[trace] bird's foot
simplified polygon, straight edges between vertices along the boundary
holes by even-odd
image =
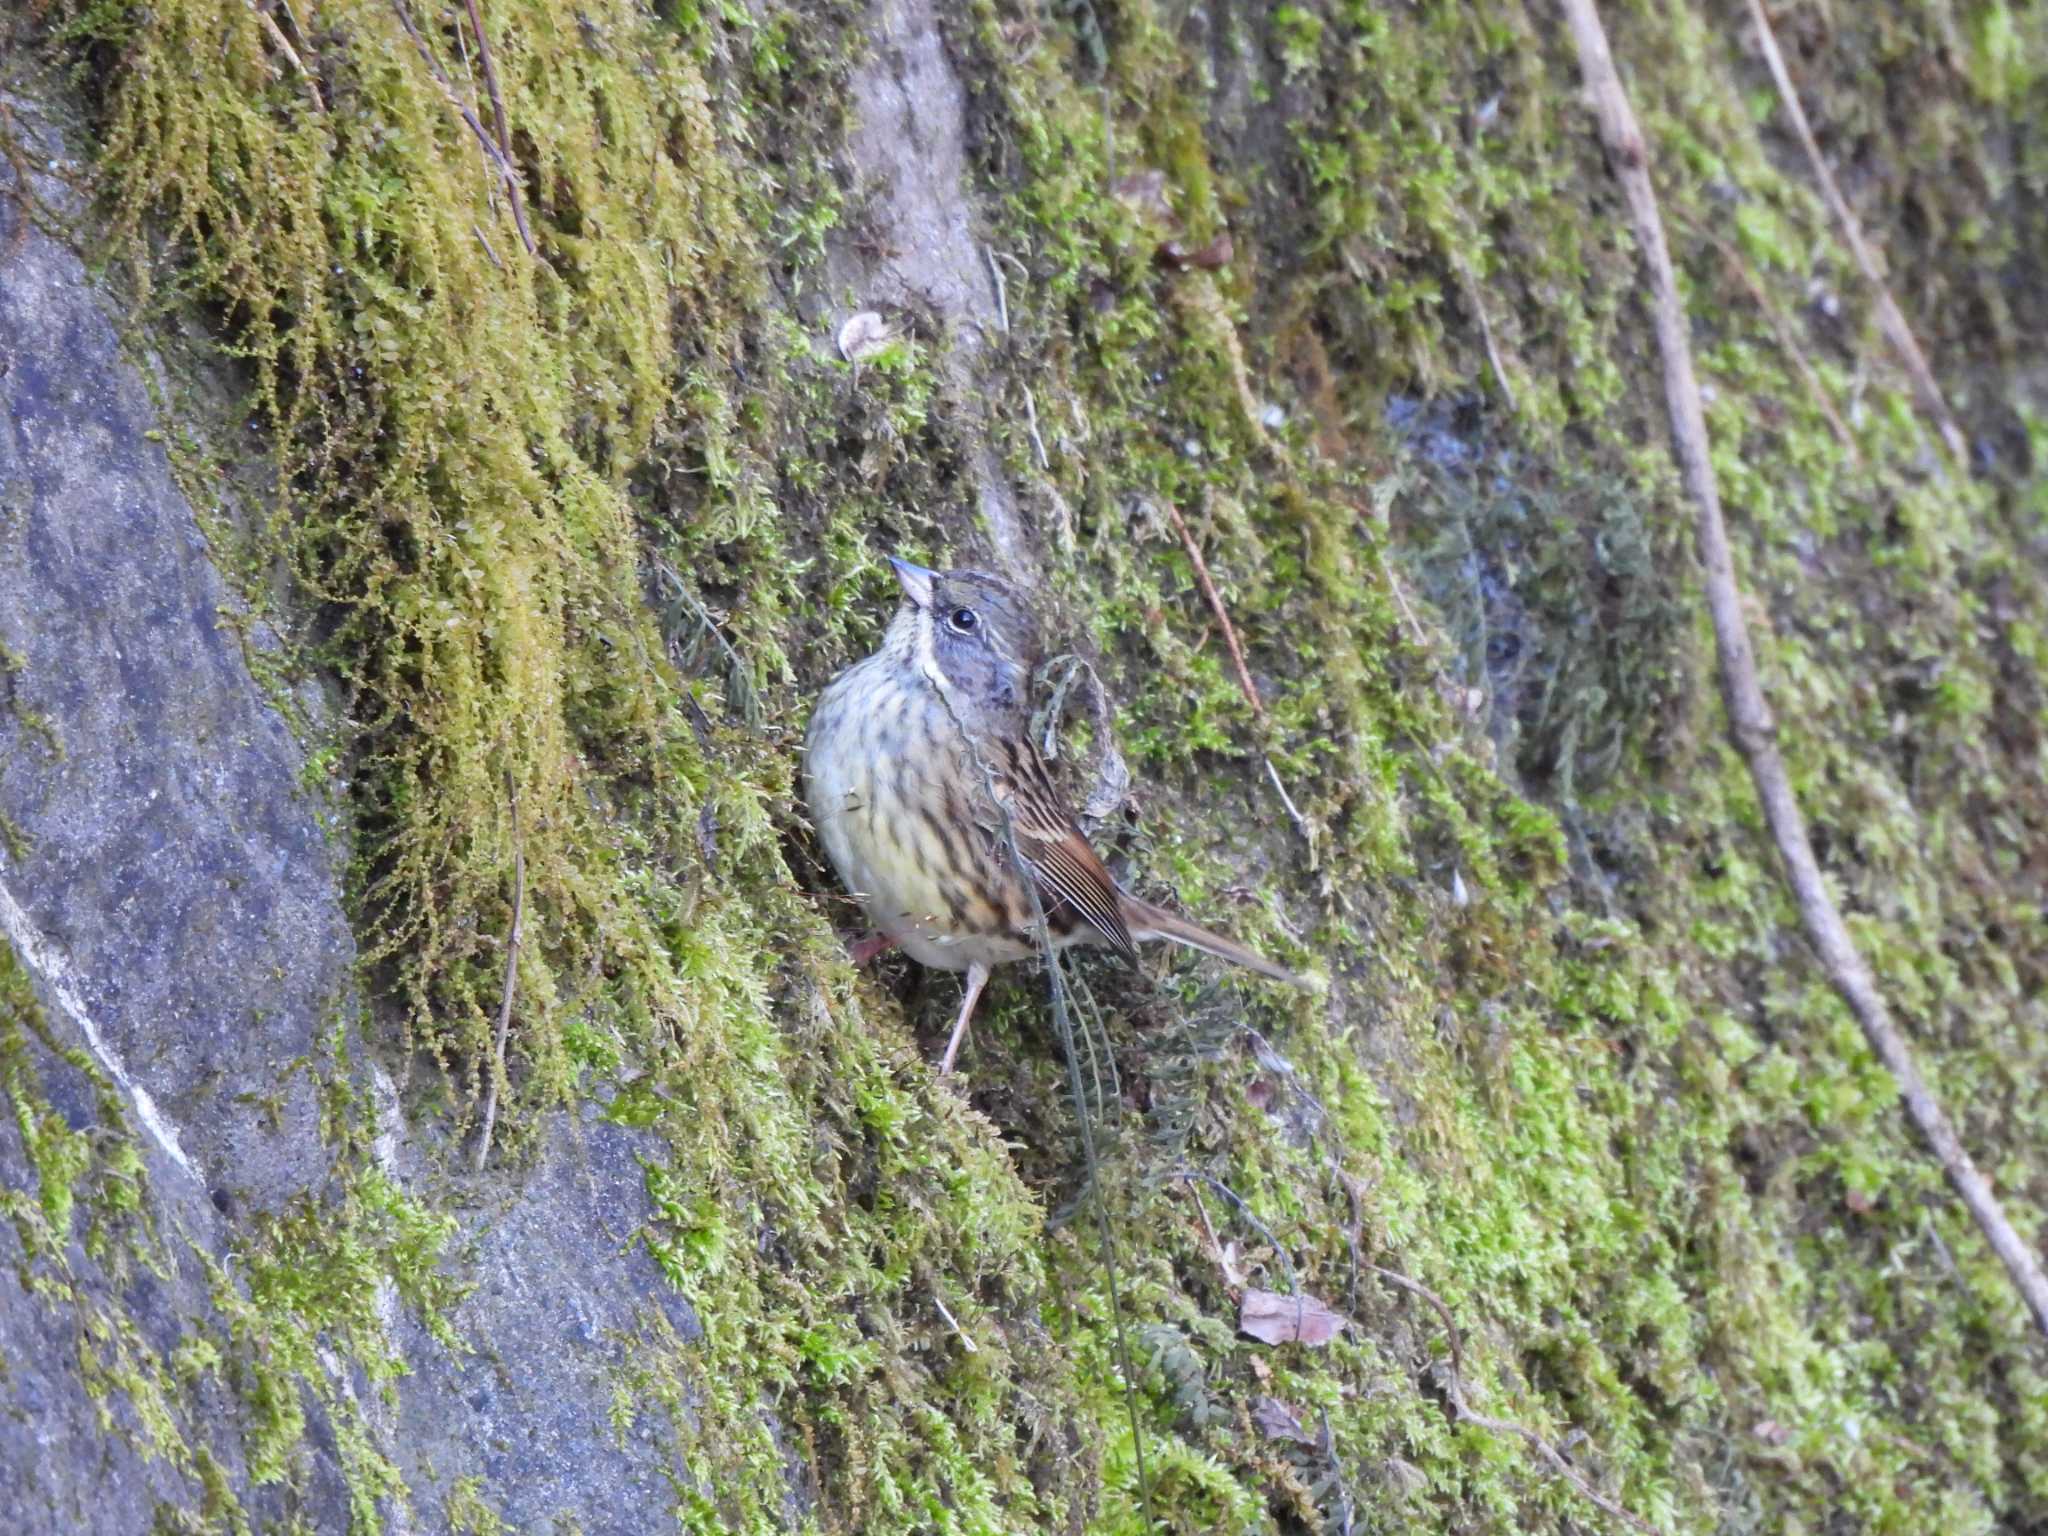
[[[848,946],[850,962],[857,967],[864,966],[896,946],[898,940],[878,931],[865,934],[850,941]]]
[[[952,1074],[959,1049],[966,1035],[970,1019],[977,1001],[990,976],[989,967],[973,964],[966,975],[962,1005],[939,1068],[939,1076],[946,1076]]]

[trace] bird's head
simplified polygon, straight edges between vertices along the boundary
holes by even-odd
[[[943,678],[945,694],[964,726],[976,732],[999,728],[1021,733],[1029,724],[1029,682],[1042,654],[1039,624],[1029,600],[1017,586],[989,573],[968,569],[936,571],[893,557],[889,558],[904,594],[884,645]]]

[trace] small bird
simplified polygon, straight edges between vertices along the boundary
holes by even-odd
[[[1136,965],[1138,942],[1169,939],[1297,987],[1309,983],[1244,946],[1122,890],[1069,815],[1030,733],[1029,684],[1041,653],[1038,623],[1025,593],[994,575],[967,569],[938,572],[890,557],[904,595],[877,651],[837,676],[822,694],[809,726],[803,767],[807,805],[831,863],[879,932],[854,948],[857,962],[897,945],[925,966],[967,972],[964,998],[939,1070],[949,1074],[991,967],[1035,954],[1040,913],[1052,945],[1102,944]]]

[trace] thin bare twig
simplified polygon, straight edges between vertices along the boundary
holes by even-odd
[[[391,0],[394,12],[444,96],[473,134],[494,166],[507,189],[516,227],[528,254],[539,254],[525,214],[520,179],[517,168],[455,89],[411,17],[403,0]],[[479,31],[480,52],[484,39]]]
[[[454,35],[465,76],[466,100],[473,104],[477,100],[478,91],[475,68],[472,62],[464,29],[459,22],[454,29]],[[486,156],[485,174],[483,182],[487,206],[493,216],[497,213],[497,178],[493,173],[497,163],[497,156]]]
[[[274,45],[290,64],[300,78],[315,109],[323,113],[327,110],[316,81],[296,50],[267,10],[262,7],[261,0],[248,0],[249,7]]]
[[[464,0],[472,31],[478,44],[478,54],[492,108],[498,149],[502,161],[510,165],[513,158],[505,107],[493,56],[484,25],[478,0]]]
[[[1181,513],[1172,502],[1161,498],[1158,503],[1166,512],[1191,560],[1198,582],[1222,632],[1242,689],[1256,716],[1263,722],[1266,717],[1264,706],[1249,672],[1237,634],[1213,581],[1202,553]]]
[[[1242,690],[1256,717],[1264,724],[1268,719],[1263,702],[1252,679],[1234,626],[1210,574],[1200,548],[1178,508],[1170,501],[1160,498],[1158,503],[1166,512],[1191,560],[1199,585],[1221,630]],[[1269,754],[1261,754],[1268,775],[1294,827],[1309,846],[1313,866],[1315,849],[1313,830],[1287,791]]]
[[[2014,1230],[1989,1183],[1973,1164],[1887,1008],[1830,895],[1778,748],[1773,719],[1762,694],[1718,494],[1700,395],[1693,368],[1687,326],[1647,165],[1647,147],[1617,73],[1594,0],[1562,0],[1612,166],[1625,192],[1648,273],[1676,460],[1697,512],[1697,535],[1731,733],[1748,766],[1809,939],[1832,982],[1898,1084],[1908,1113],[2008,1273],[2039,1329],[2048,1336],[2048,1280],[2034,1251]]]
[[[1039,428],[1033,393],[1028,386],[1023,386],[1022,393],[1026,409],[1027,431],[1033,446],[1040,470],[1049,470],[1049,456]]]
[[[1477,319],[1486,355],[1505,404],[1511,412],[1517,409],[1516,398],[1498,350],[1483,296],[1475,276],[1461,253],[1454,260]]]
[[[1200,586],[1221,630],[1234,665],[1241,688],[1257,719],[1264,723],[1268,720],[1263,702],[1252,679],[1235,629],[1211,576],[1201,551],[1181,513],[1171,502],[1161,499],[1159,503],[1165,510],[1191,560]],[[1288,792],[1270,755],[1262,753],[1262,761],[1268,776],[1292,824],[1309,848],[1312,868],[1316,857],[1316,841],[1313,829]]]
[[[1007,285],[995,252],[992,248],[985,248],[985,256],[992,279],[994,293],[997,303],[999,329],[1004,335],[1008,335],[1010,328],[1007,299]]]
[[[496,1024],[492,1070],[486,1093],[482,1123],[474,1160],[474,1170],[480,1173],[485,1166],[493,1136],[500,1086],[506,1075],[505,1056],[510,1020],[516,987],[518,952],[522,936],[524,889],[525,882],[522,841],[519,833],[516,791],[508,780],[515,866],[515,885],[512,918],[506,942],[507,952],[500,1007]]]
[[[494,267],[501,271],[504,270],[503,264],[480,225],[472,220],[472,231],[480,243]]]
[[[1192,1173],[1183,1171],[1183,1180],[1195,1204],[1203,1229],[1220,1268],[1224,1270],[1226,1281],[1229,1277],[1222,1247],[1207,1211]]]
[[[1710,231],[1698,230],[1717,250],[1730,273],[1748,293],[1771,327],[1782,349],[1789,357],[1807,387],[1810,397],[1853,462],[1860,463],[1861,457],[1853,435],[1834,405],[1825,387],[1784,317],[1770,299],[1733,246]]]
[[[1447,1304],[1431,1289],[1400,1273],[1368,1261],[1365,1267],[1381,1278],[1427,1302],[1438,1314],[1446,1330],[1450,1350],[1452,1371],[1462,1380],[1464,1373],[1461,1332]]]
[[[1881,273],[1875,255],[1820,151],[1761,0],[1748,0],[1763,55],[1817,181],[1859,268],[1875,293],[1880,324],[1905,365],[1923,410],[1932,418],[1941,439],[1959,467],[1968,467],[1965,440],[1950,411],[1921,349]]]
[[[1262,754],[1262,760],[1268,776],[1284,809],[1298,832],[1314,851],[1315,840],[1309,824],[1287,790],[1270,756]]]
[[[967,1354],[978,1353],[978,1347],[970,1335],[964,1330],[934,1289],[932,1299],[939,1314],[952,1330]]]

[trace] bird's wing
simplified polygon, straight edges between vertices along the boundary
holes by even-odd
[[[1069,909],[1135,966],[1137,962],[1136,946],[1123,913],[1124,894],[1064,808],[1047,767],[1029,742],[1010,743],[1003,762],[1007,809],[1015,830],[1019,852],[1038,885],[1041,899],[1049,910],[1059,904]]]

